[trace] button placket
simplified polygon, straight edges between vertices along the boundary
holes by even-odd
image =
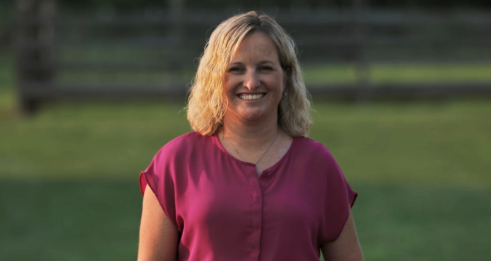
[[[251,247],[252,251],[250,252],[250,256],[251,260],[258,260],[260,251],[260,244],[262,224],[262,208],[263,198],[261,186],[260,181],[257,176],[257,172],[254,166],[254,169],[249,172],[249,181],[251,186],[252,192],[251,190],[252,198],[252,231],[250,237]]]
[[[259,178],[260,183],[262,191],[263,190],[264,190],[270,182],[274,176],[274,172],[271,170],[265,170],[261,175]]]

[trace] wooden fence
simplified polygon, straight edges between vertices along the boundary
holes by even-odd
[[[103,12],[91,17],[56,13],[54,0],[42,0],[36,1],[18,0],[16,52],[17,56],[18,88],[22,112],[32,113],[44,102],[59,99],[167,98],[184,100],[191,77],[208,36],[218,23],[233,14],[218,11],[211,13],[191,11],[177,5],[174,12],[158,11],[137,15],[119,15],[109,12]],[[473,84],[435,83],[376,85],[370,82],[370,64],[374,62],[443,62],[448,61],[491,62],[491,13],[436,13],[389,11],[367,11],[362,0],[353,0],[353,9],[316,12],[298,12],[274,10],[270,12],[291,34],[299,45],[301,62],[305,65],[320,63],[345,63],[354,64],[356,69],[356,81],[352,84],[331,84],[309,85],[309,91],[316,97],[323,97],[362,100],[384,98],[436,98],[467,95],[491,95],[491,82]],[[85,82],[86,75],[91,75],[98,79],[107,77],[112,73],[121,79],[115,82],[103,81]],[[464,48],[471,50],[464,55],[457,55],[452,51]],[[151,77],[156,78],[152,84],[146,80]],[[124,77],[131,74],[136,76],[130,79]],[[159,74],[166,74],[162,79]]]

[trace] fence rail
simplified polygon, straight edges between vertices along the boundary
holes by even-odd
[[[84,16],[56,14],[53,0],[25,1],[25,5],[20,5],[17,16],[17,37],[16,41],[18,82],[22,110],[27,113],[34,112],[42,102],[61,99],[159,98],[184,99],[189,81],[171,79],[160,85],[150,85],[146,82],[129,84],[85,83],[81,81],[68,84],[56,80],[65,72],[89,73],[94,72],[105,74],[117,73],[124,74],[142,72],[161,72],[176,75],[196,69],[197,60],[203,49],[206,39],[217,24],[231,14],[221,12],[210,13],[181,10],[178,14],[166,13],[156,13],[151,16],[139,15],[111,16]],[[376,61],[389,61],[393,63],[458,61],[491,63],[491,13],[412,12],[365,10],[364,1],[354,0],[353,9],[305,13],[301,12],[276,11],[276,18],[296,40],[300,50],[300,59],[303,64],[332,63],[355,64],[356,82],[352,84],[331,85],[327,84],[309,85],[309,90],[314,96],[344,99],[363,100],[367,99],[442,98],[453,96],[491,96],[491,81],[477,84],[435,83],[422,83],[418,84],[400,83],[388,85],[373,84],[370,80],[370,64]],[[153,53],[142,59],[122,59],[126,55],[139,56],[138,52]],[[457,55],[454,50],[467,47],[467,54]],[[85,57],[83,50],[89,53],[98,50],[90,59]],[[117,52],[112,56],[103,60],[105,53]],[[127,54],[117,54],[118,49],[126,50]],[[66,58],[63,52],[68,52],[71,59]],[[417,57],[415,49],[422,53]]]
[[[90,17],[70,14],[69,16],[58,15],[53,22],[58,26],[67,27],[83,27],[106,26],[128,27],[167,26],[179,23],[185,26],[215,26],[233,13],[205,12],[187,11],[181,15],[181,18],[178,23],[169,13],[163,13],[157,17],[153,16],[137,15],[120,15],[107,17],[101,16]],[[383,11],[371,10],[364,15],[364,21],[370,25],[396,26],[419,25],[429,26],[436,25],[490,26],[491,26],[491,12],[487,11],[479,12],[453,12],[449,11],[441,12],[427,12],[420,10],[405,12],[402,10],[389,10]],[[307,12],[297,13],[284,10],[272,12],[277,14],[274,18],[285,27],[293,25],[332,25],[353,23],[353,11],[344,9],[340,10],[317,12]],[[25,21],[37,24],[40,19],[32,17]],[[50,21],[51,17],[43,17],[44,21]]]

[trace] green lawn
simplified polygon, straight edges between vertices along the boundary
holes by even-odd
[[[398,64],[386,64],[382,63],[373,65],[368,69],[371,73],[370,79],[372,83],[377,84],[404,82],[415,83],[428,82],[432,83],[445,82],[491,82],[491,64]],[[307,82],[316,84],[323,83],[350,83],[356,80],[354,67],[346,65],[343,66],[335,65],[329,66],[306,66],[305,71],[305,78]]]
[[[85,102],[65,102],[49,105],[32,118],[21,118],[16,114],[11,74],[0,71],[0,118],[0,260],[136,260],[136,255],[141,198],[137,178],[140,170],[145,168],[156,151],[171,138],[191,130],[186,121],[183,103],[161,103],[137,101],[125,103]],[[337,159],[352,187],[360,193],[353,211],[366,260],[429,260],[490,260],[489,240],[491,233],[491,162],[491,102],[486,100],[397,103],[348,104],[314,100],[314,124],[310,137],[324,143]]]

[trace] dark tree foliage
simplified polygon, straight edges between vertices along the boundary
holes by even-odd
[[[208,9],[221,8],[230,8],[242,11],[253,9],[258,9],[271,7],[284,8],[308,8],[312,9],[319,8],[345,8],[351,6],[352,0],[246,0],[239,1],[221,0],[211,0],[207,1],[199,0],[185,0],[185,6],[194,9],[199,9],[204,8]],[[491,1],[487,0],[386,0],[367,0],[371,8],[418,8],[434,10],[458,10],[462,8],[467,9],[486,9],[491,10]],[[58,3],[64,8],[85,11],[101,8],[111,7],[119,11],[131,11],[137,9],[142,9],[146,7],[151,6],[166,8],[170,0],[141,0],[137,1],[131,0],[58,0]]]

